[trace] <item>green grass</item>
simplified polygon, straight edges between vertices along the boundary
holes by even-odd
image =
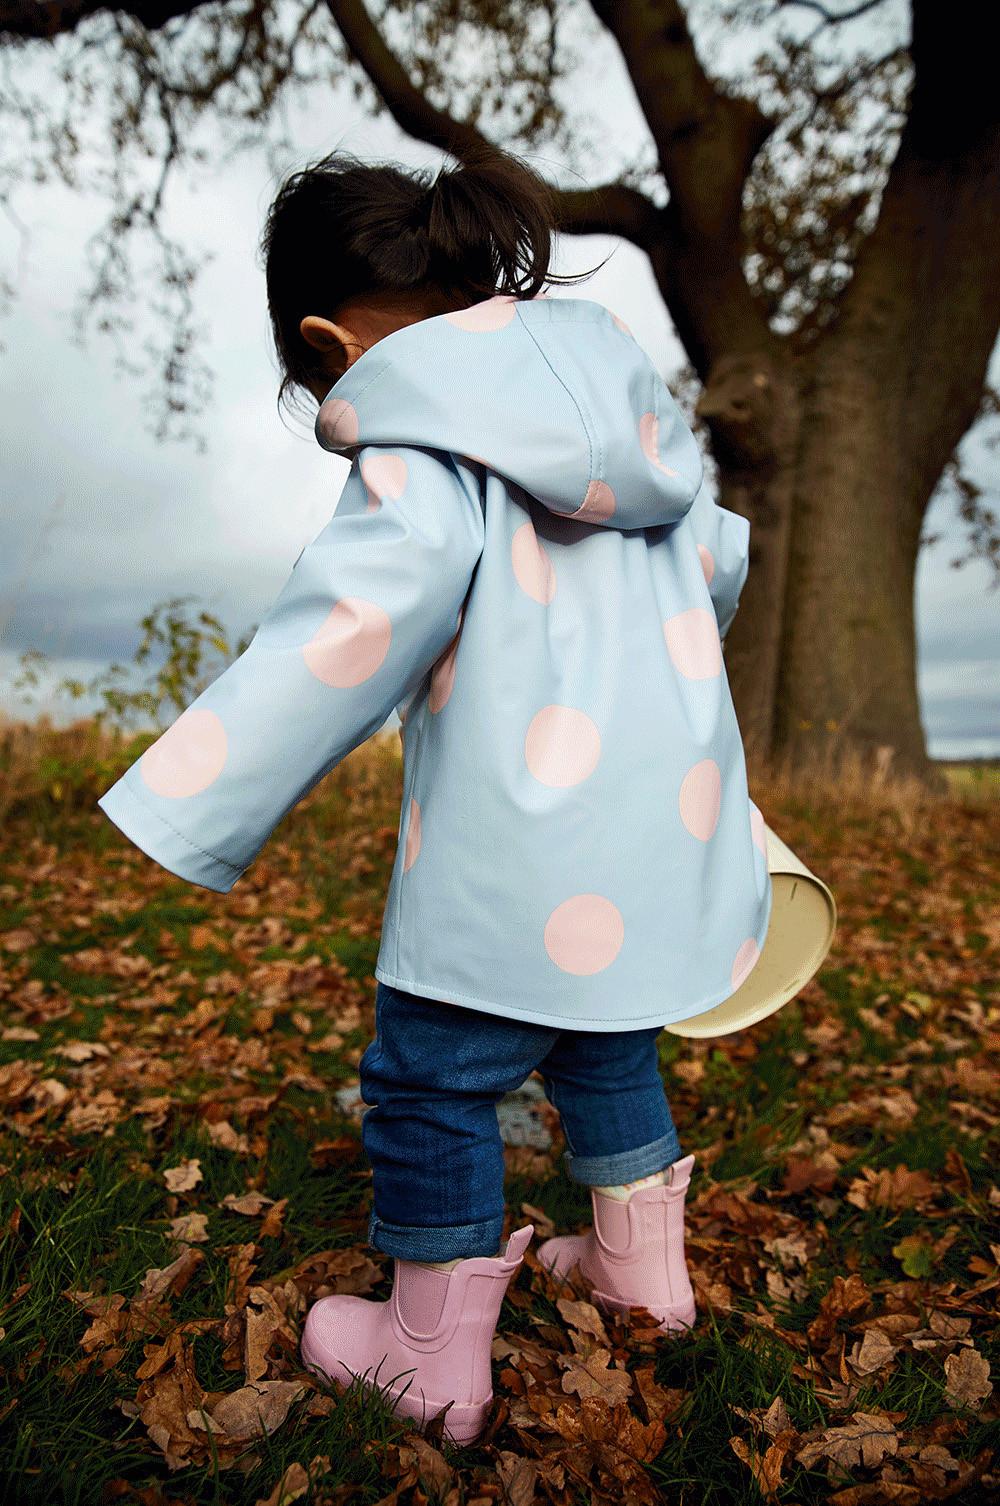
[[[271,874],[229,896],[203,897],[138,858],[89,807],[17,809],[4,834],[0,934],[6,993],[0,1074],[0,1484],[4,1498],[20,1504],[250,1506],[269,1495],[288,1466],[326,1456],[330,1466],[303,1500],[373,1506],[391,1495],[405,1469],[407,1427],[362,1389],[304,1396],[274,1433],[247,1445],[241,1460],[211,1457],[171,1471],[135,1408],[142,1362],[181,1325],[215,1324],[187,1337],[200,1385],[218,1394],[243,1385],[243,1371],[226,1368],[220,1334],[237,1247],[255,1245],[252,1281],[280,1290],[303,1260],[321,1251],[366,1251],[371,1182],[354,1122],[343,1119],[334,1100],[371,1035],[378,924],[398,820],[398,763],[361,749],[266,856]],[[990,1189],[996,1160],[995,1044],[985,1015],[996,877],[988,806],[977,797],[984,771],[948,772],[956,790],[973,783],[978,801],[942,806],[904,838],[898,818],[811,797],[767,814],[816,871],[835,873],[841,921],[834,952],[800,998],[754,1031],[705,1043],[660,1036],[660,1061],[684,1147],[698,1157],[688,1219],[690,1261],[702,1286],[695,1332],[652,1342],[613,1326],[614,1361],[632,1372],[651,1363],[659,1386],[684,1393],[655,1455],[640,1470],[654,1499],[681,1506],[757,1506],[764,1497],[729,1440],[766,1448],[747,1415],[782,1398],[797,1434],[845,1425],[855,1412],[892,1413],[899,1431],[898,1481],[913,1482],[912,1459],[933,1444],[988,1477],[997,1443],[996,1396],[979,1408],[956,1407],[945,1394],[944,1350],[906,1346],[878,1376],[842,1379],[860,1317],[905,1313],[925,1325],[939,1312],[967,1321],[970,1341],[1000,1374],[992,1289],[974,1291],[993,1268]],[[187,1287],[164,1303],[163,1328],[87,1354],[80,1343],[92,1319],[65,1293],[84,1290],[133,1302],[147,1273],[174,1259],[170,1220],[195,1209],[208,1217],[202,1262]],[[504,1423],[491,1446],[443,1450],[453,1472],[448,1489],[405,1485],[399,1503],[503,1504],[496,1457],[562,1448],[558,1434],[525,1434]],[[527,1203],[563,1232],[586,1224],[590,1197],[562,1173],[558,1141],[550,1155],[508,1152],[507,1202],[515,1228]],[[526,1267],[504,1306],[499,1332],[571,1349],[556,1290]],[[856,1206],[852,1192],[872,1172],[926,1172],[932,1192],[908,1205]],[[813,1506],[853,1481],[799,1466],[791,1451],[774,1499],[789,1506]],[[219,1205],[251,1187],[288,1204],[275,1235]],[[559,1503],[627,1501],[630,1495],[595,1463],[588,1480],[567,1474]],[[829,1155],[835,1164],[832,1187],[786,1189],[790,1165]],[[839,1277],[863,1281],[869,1305],[823,1322]],[[170,1194],[162,1173],[196,1158],[203,1178],[189,1193]],[[244,1152],[213,1145],[206,1124],[225,1117],[248,1142]],[[107,1126],[72,1118],[112,1093],[117,1114]],[[947,1499],[980,1506],[994,1487],[973,1477]],[[39,1083],[57,1084],[51,1102],[17,1088],[17,1062]],[[898,1247],[918,1240],[928,1274],[908,1277]],[[73,967],[73,956],[96,947],[109,954],[96,973]],[[861,1502],[877,1502],[878,1469],[857,1471]],[[59,1048],[85,1041],[108,1051],[77,1063]],[[59,843],[59,873],[34,874],[49,843]],[[294,1354],[273,1359],[272,1376],[299,1377]],[[293,983],[318,958],[318,993]],[[575,1416],[582,1405],[555,1380],[553,1396]],[[292,945],[260,928],[272,916],[286,925]],[[805,1241],[806,1259],[780,1255],[781,1241]],[[32,944],[5,951],[4,935],[27,930]],[[910,1094],[918,1112],[897,1110],[899,1089]],[[122,960],[141,957],[152,967],[132,973]],[[311,1050],[333,1028],[342,1043]],[[924,1481],[920,1499],[945,1499]]]

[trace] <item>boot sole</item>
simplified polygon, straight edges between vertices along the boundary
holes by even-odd
[[[656,1318],[662,1331],[667,1332],[685,1330],[694,1326],[697,1316],[696,1307],[693,1301],[686,1307],[677,1308],[642,1304],[631,1302],[594,1289],[582,1268],[577,1267],[584,1287],[589,1291],[591,1301],[597,1306],[609,1311],[627,1315],[634,1307],[643,1306]],[[538,1251],[539,1262],[554,1279],[567,1282],[575,1265],[560,1265],[558,1255],[552,1263],[546,1262],[544,1244]]]
[[[365,1375],[358,1375],[338,1359],[331,1360],[322,1353],[319,1346],[313,1344],[308,1321],[299,1347],[305,1369],[319,1372],[328,1382],[334,1381],[345,1385],[356,1379],[370,1389],[378,1389],[395,1415],[407,1418],[424,1427],[448,1404],[448,1399],[432,1400],[423,1393],[413,1396],[413,1375],[396,1386],[382,1387]],[[492,1395],[483,1402],[464,1404],[452,1403],[444,1418],[444,1435],[451,1442],[462,1445],[474,1442],[484,1430],[493,1399]]]
[[[593,1289],[591,1299],[595,1305],[609,1311],[626,1314],[638,1307],[644,1307],[657,1321],[662,1331],[669,1332],[686,1330],[692,1328],[696,1321],[696,1308],[693,1302],[688,1306],[678,1309],[627,1301]]]

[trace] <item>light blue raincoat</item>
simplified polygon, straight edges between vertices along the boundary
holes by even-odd
[[[397,708],[404,730],[403,792],[398,848],[384,912],[376,978],[412,993],[517,1019],[598,1031],[657,1026],[706,1011],[731,994],[758,960],[772,906],[762,816],[749,799],[743,750],[720,649],[747,572],[749,524],[708,495],[697,445],[664,383],[625,325],[596,301],[543,296],[529,301],[500,296],[396,330],[364,353],[330,391],[316,418],[318,442],[353,462],[334,516],[307,548],[248,647],[97,802],[131,840],[173,874],[216,891],[229,892],[287,811]]]

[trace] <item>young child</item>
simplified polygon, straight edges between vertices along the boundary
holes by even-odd
[[[272,203],[264,236],[268,300],[284,382],[316,397],[318,443],[352,462],[335,514],[305,550],[245,653],[213,682],[98,803],[145,853],[189,882],[228,893],[289,809],[398,708],[404,745],[402,814],[377,963],[376,1036],[360,1061],[364,1144],[374,1175],[370,1244],[396,1258],[390,1301],[327,1296],[307,1316],[302,1357],[329,1378],[378,1382],[399,1413],[419,1420],[445,1409],[448,1436],[467,1443],[481,1432],[492,1397],[489,1351],[503,1295],[534,1230],[525,1225],[502,1248],[504,1162],[495,1106],[537,1068],[565,1129],[568,1175],[592,1189],[593,1229],[544,1242],[538,1257],[561,1276],[575,1265],[606,1307],[648,1306],[666,1330],[692,1324],[695,1306],[684,1258],[683,1206],[694,1157],[682,1154],[658,1070],[657,1035],[663,1025],[708,1010],[738,988],[758,959],[772,907],[762,816],[752,803],[721,647],[747,573],[749,524],[707,494],[698,447],[658,373],[622,321],[592,300],[547,295],[553,214],[550,191],[528,166],[498,151],[434,177],[336,155],[290,177]]]

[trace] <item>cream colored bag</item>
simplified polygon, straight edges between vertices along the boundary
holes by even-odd
[[[816,973],[830,950],[836,923],[836,905],[830,888],[815,876],[769,827],[765,827],[768,863],[773,885],[772,911],[767,936],[758,962],[737,991],[711,1010],[664,1027],[669,1032],[685,1037],[704,1038],[731,1033],[756,1023],[788,1003]]]

